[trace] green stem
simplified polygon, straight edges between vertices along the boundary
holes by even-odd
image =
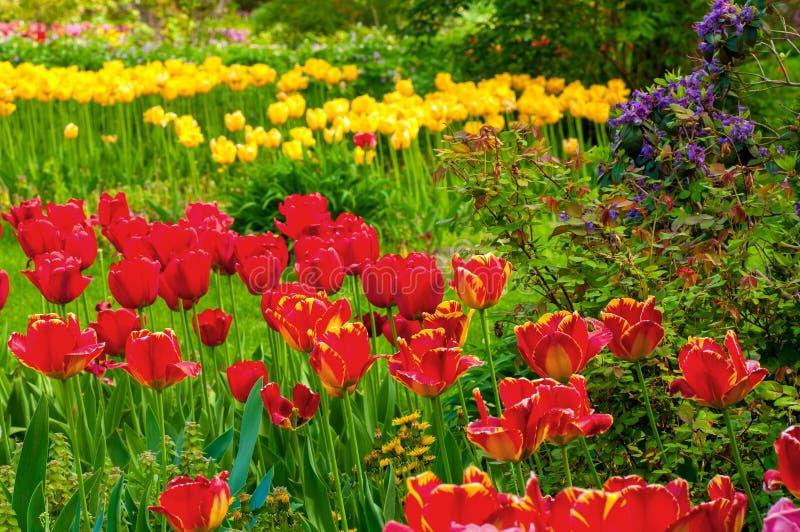
[[[233,322],[236,338],[237,356],[237,360],[242,360],[242,351],[241,338],[238,319],[238,314],[236,308],[236,303],[234,295],[233,282],[233,276],[228,276],[228,282],[229,294],[231,301],[231,307],[233,316]]]
[[[71,379],[63,379],[66,402],[67,418],[71,434],[72,446],[75,468],[79,489],[81,508],[81,514],[84,519],[87,530],[91,530],[88,502],[86,495],[83,474],[82,470],[80,445],[78,441],[78,432],[76,416],[73,410],[71,402],[76,400],[80,406],[82,400],[73,392],[71,384]]]
[[[445,474],[443,479],[445,483],[453,483],[452,472],[449,460],[445,446],[445,427],[444,420],[440,398],[439,396],[431,397],[431,401],[433,408],[434,418],[436,432],[436,436],[438,441],[438,454],[442,459],[444,464]]]
[[[502,415],[502,405],[499,394],[498,386],[490,343],[490,339],[485,309],[480,309],[479,311],[484,339],[492,380],[495,402],[496,407],[499,415]]]
[[[213,362],[209,364],[204,355],[205,351],[202,344],[199,333],[199,324],[197,314],[196,305],[192,305],[192,317],[193,323],[197,323],[197,345],[202,368],[201,374],[202,384],[202,392],[204,404],[203,409],[207,409],[211,426],[210,434],[216,434],[216,427],[214,411],[214,406],[209,402],[208,393],[208,379],[207,375],[210,370],[216,372]]]
[[[585,437],[580,438],[581,444],[583,449],[592,474],[593,479],[595,483],[596,489],[602,489],[602,483],[596,470],[593,459],[592,455]]]
[[[514,469],[516,473],[517,480],[519,484],[519,492],[520,496],[524,496],[526,489],[526,482],[522,470],[521,463],[518,461],[514,463]]]
[[[569,487],[573,487],[572,477],[569,462],[569,458],[567,449],[567,445],[563,444],[565,445],[561,445],[562,457],[565,474],[566,480]]]
[[[161,431],[161,459],[160,478],[159,482],[162,490],[166,488],[167,468],[167,460],[168,458],[166,444],[166,429],[164,412],[163,391],[161,390],[156,391],[156,397],[159,427]],[[166,531],[166,519],[162,519],[162,531]]]
[[[755,519],[755,522],[760,524],[762,520],[761,514],[753,496],[746,474],[739,451],[735,432],[730,418],[729,409],[727,408],[723,410],[723,416],[727,426],[731,448],[741,481],[743,485],[749,501],[751,510]]]
[[[641,368],[641,361],[635,361],[634,366],[641,388],[652,432],[658,446],[663,465],[666,465],[666,456],[664,448],[660,438],[659,432],[655,420],[645,380]]]
[[[324,430],[326,439],[327,446],[330,451],[331,463],[334,477],[337,501],[342,522],[345,532],[349,531],[345,505],[344,504],[340,475],[337,463],[333,437],[330,422],[329,403],[322,408],[324,415],[323,423],[325,426]]]
[[[354,418],[354,415],[351,403],[351,395],[345,392],[344,398],[345,414],[348,421],[348,427],[350,431],[351,445],[354,456],[354,460],[358,474],[358,483],[362,490],[362,496],[364,495],[363,491],[365,489],[365,479],[361,463],[362,457],[358,447],[358,441]]]

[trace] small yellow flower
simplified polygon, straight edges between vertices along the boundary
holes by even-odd
[[[235,161],[237,154],[236,145],[224,136],[220,136],[215,139],[212,139],[210,143],[210,147],[212,154],[212,159],[219,164],[224,165],[229,165]]]
[[[78,137],[79,129],[77,125],[73,123],[66,124],[64,131],[64,137],[69,140],[72,140]]]
[[[104,143],[108,144],[112,144],[112,145],[116,143],[118,139],[118,135],[101,135],[101,139]]]
[[[301,141],[295,140],[291,140],[283,143],[281,147],[283,154],[293,160],[302,160],[303,158],[304,147]]]

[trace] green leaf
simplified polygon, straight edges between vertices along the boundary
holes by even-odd
[[[138,506],[137,513],[137,517],[135,527],[135,532],[150,532],[150,529],[148,521],[148,501],[150,494],[152,479],[147,482]]]
[[[80,500],[80,490],[76,490],[65,506],[63,508],[54,524],[52,529],[59,532],[64,531],[80,531],[80,516],[79,512]]]
[[[219,436],[204,448],[204,455],[206,458],[210,458],[216,461],[219,461],[233,442],[234,432],[233,427]]]
[[[19,518],[19,523],[23,532],[30,529],[25,527],[25,517],[29,515],[29,507],[40,506],[44,512],[44,499],[42,489],[42,485],[45,479],[48,450],[50,441],[49,434],[49,407],[47,397],[42,396],[26,432],[15,479],[12,507]],[[41,524],[36,529],[41,529]],[[37,488],[39,493],[35,495]],[[38,523],[38,513],[36,523]]]
[[[26,515],[27,521],[27,527],[24,529],[29,532],[38,531],[44,531],[40,518],[40,517],[46,510],[45,500],[43,490],[43,482],[39,482],[35,487],[31,496],[29,504],[27,505],[26,514],[16,514],[19,515]],[[18,518],[18,524],[23,524],[22,520]]]
[[[156,453],[160,452],[160,442],[163,437],[157,418],[152,408],[149,405],[146,411],[146,424],[145,428],[146,434],[146,446],[147,450]]]
[[[122,510],[121,492],[124,480],[124,474],[122,474],[112,491],[108,506],[108,522],[106,532],[118,532],[120,529],[120,525]]]
[[[131,405],[132,403],[129,396],[130,392],[130,378],[120,378],[107,403],[108,407],[105,413],[105,427],[120,427],[123,413],[123,408],[127,405]]]
[[[256,510],[262,507],[266,500],[271,488],[271,483],[274,472],[274,466],[267,473],[251,495],[250,503],[250,507],[252,510]]]
[[[260,391],[263,379],[260,378],[253,387],[244,408],[241,424],[238,451],[232,469],[229,482],[230,490],[232,495],[238,494],[245,485],[252,456],[261,426],[263,407]]]
[[[338,530],[334,523],[329,498],[329,492],[327,483],[322,482],[320,475],[316,468],[315,461],[310,458],[315,455],[310,444],[310,439],[306,439],[306,451],[303,455],[303,489],[304,501],[306,512],[311,523],[315,525],[319,531]]]
[[[395,481],[395,474],[393,466],[390,464],[385,475],[384,482],[384,494],[383,517],[386,522],[394,519],[397,508],[397,491]]]

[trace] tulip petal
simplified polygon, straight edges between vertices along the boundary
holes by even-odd
[[[628,329],[620,338],[620,342],[624,347],[628,355],[627,360],[636,361],[646,357],[650,355],[661,341],[664,335],[664,329],[657,323],[650,321],[641,321]]]

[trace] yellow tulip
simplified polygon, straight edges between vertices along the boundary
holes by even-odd
[[[254,143],[249,143],[245,144],[237,144],[237,156],[239,160],[244,163],[248,163],[254,161],[258,154],[258,145]]]
[[[303,156],[304,146],[300,141],[296,140],[290,140],[292,141],[287,141],[282,144],[282,153],[286,156],[293,160],[302,160]]]
[[[77,125],[73,123],[68,123],[64,130],[64,137],[69,140],[72,140],[78,137],[79,129]]]
[[[317,108],[315,109],[308,109],[306,112],[306,120],[308,127],[312,130],[321,130],[325,128],[327,120],[327,116],[323,108]]]
[[[238,110],[232,113],[226,113],[224,116],[224,122],[227,129],[231,132],[236,132],[241,131],[244,127],[246,122],[246,118],[241,111]]]
[[[281,125],[285,123],[289,116],[289,106],[284,102],[274,102],[269,105],[267,111],[268,117],[272,124],[277,125]]]

